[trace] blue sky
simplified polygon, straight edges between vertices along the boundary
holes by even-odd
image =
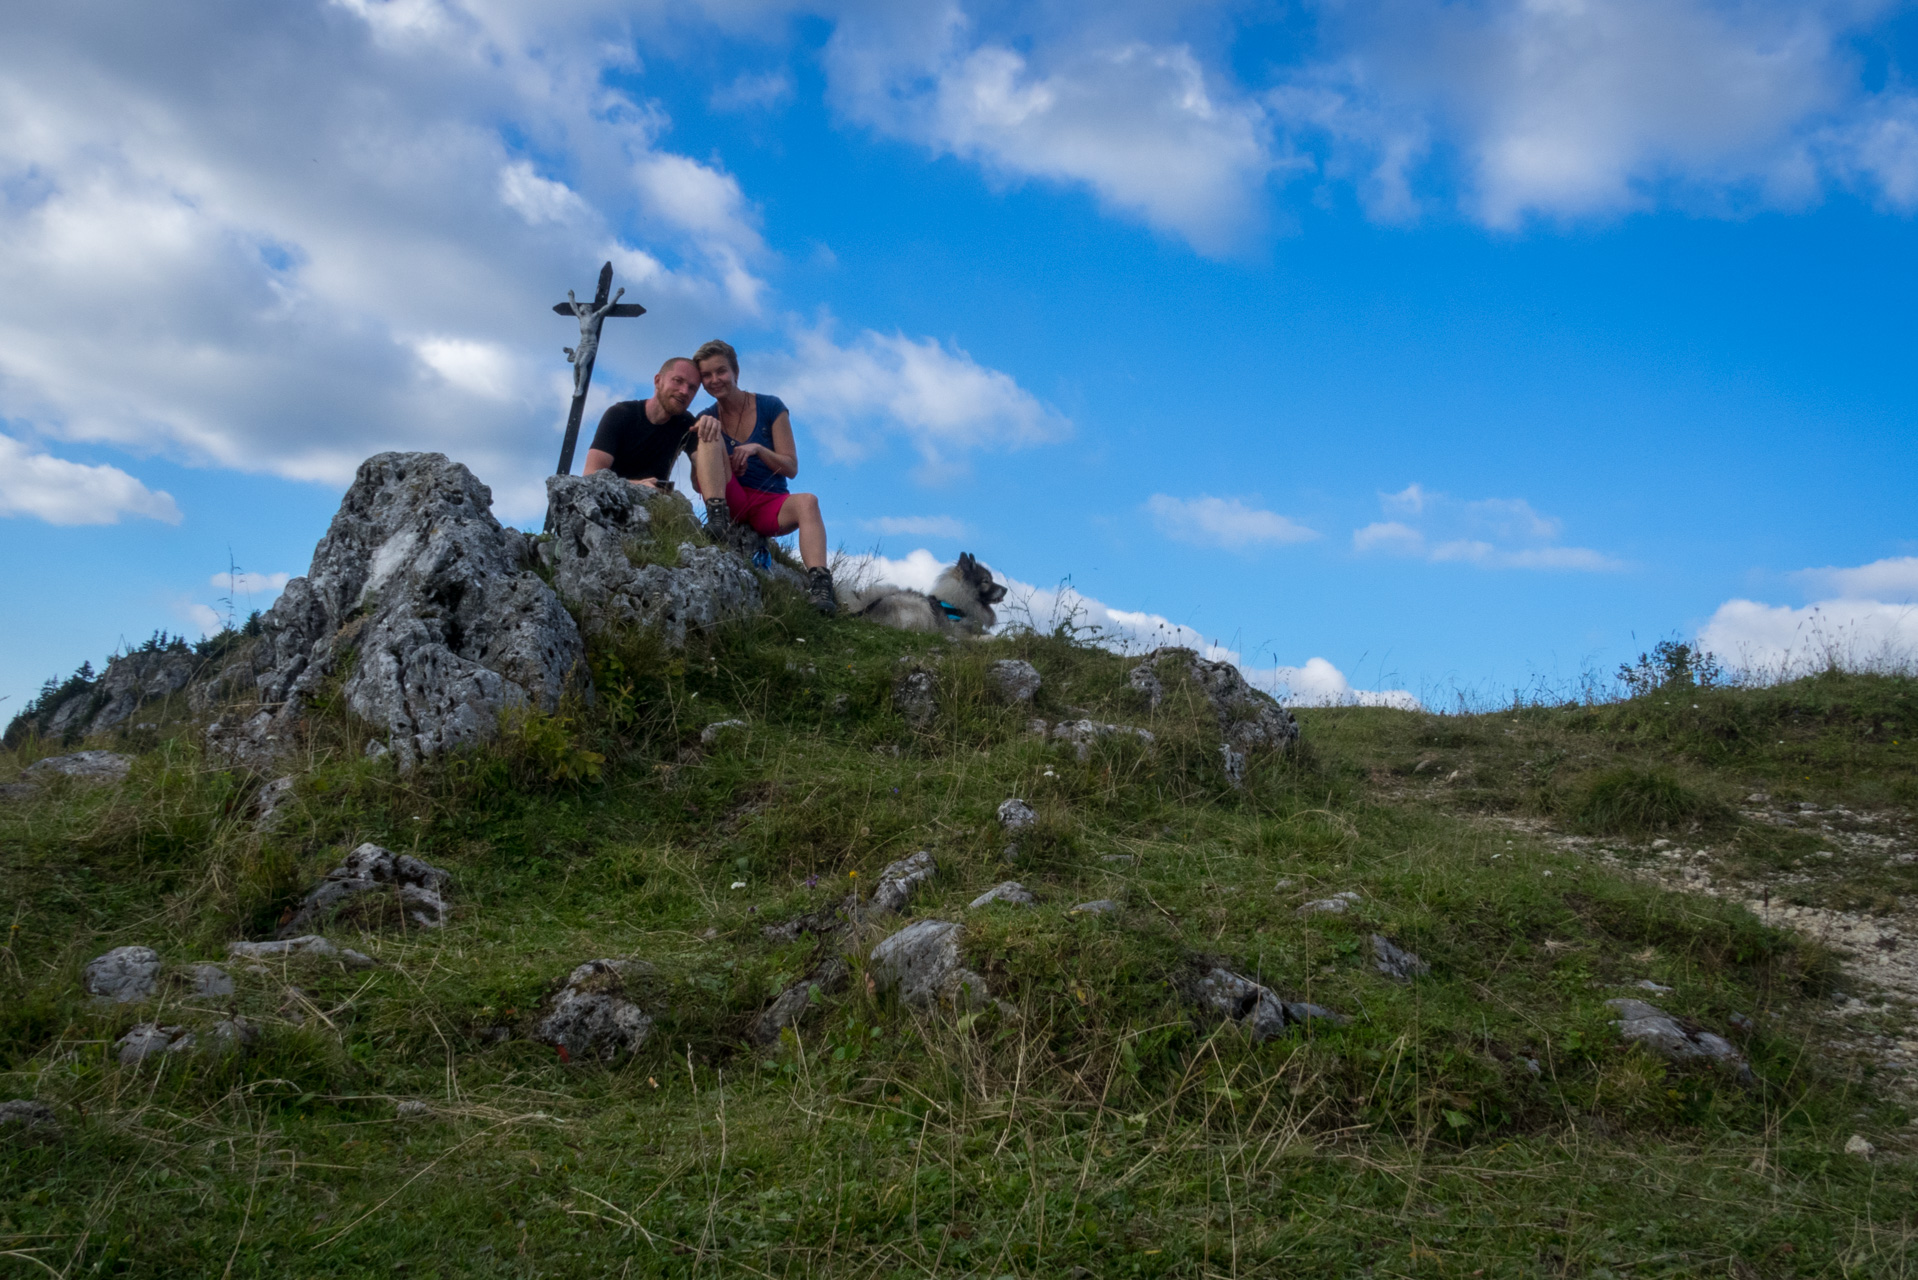
[[[1918,651],[1914,284],[1918,284],[1918,18],[1909,4],[1604,0],[1491,3],[884,5],[855,3],[523,4],[508,0],[305,0],[277,6],[207,3],[184,15],[84,2],[0,17],[0,580],[20,622],[0,635],[0,714],[19,706],[45,678],[161,628],[195,635],[226,608],[220,575],[237,563],[242,614],[303,569],[359,459],[388,447],[445,450],[492,484],[502,519],[535,525],[564,410],[571,326],[548,308],[609,258],[646,318],[609,323],[591,409],[637,392],[661,358],[722,334],[741,348],[744,384],[793,404],[804,486],[821,494],[832,538],[909,584],[966,549],[1024,588],[1042,619],[1065,603],[1120,634],[1215,643],[1271,684],[1312,700],[1404,691],[1433,705],[1608,670],[1660,637],[1701,635],[1729,659],[1781,667],[1834,638],[1862,658]]]

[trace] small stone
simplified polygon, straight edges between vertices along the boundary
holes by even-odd
[[[741,719],[727,719],[710,724],[701,731],[700,740],[702,746],[711,747],[723,733],[731,729],[746,729],[749,723]]]
[[[29,782],[16,782],[0,785],[0,801],[17,802],[28,800],[40,795],[40,788]]]
[[[1042,686],[1042,678],[1037,669],[1028,662],[1016,659],[1006,659],[994,663],[989,669],[988,678],[998,696],[1004,701],[1018,705],[1029,704]]]
[[[119,781],[126,777],[133,763],[133,757],[102,750],[87,750],[68,755],[46,758],[29,765],[23,772],[23,777],[31,779],[55,776],[64,776],[84,781],[97,782]]]
[[[86,990],[98,1000],[124,1004],[148,999],[154,992],[162,966],[160,955],[151,948],[140,946],[125,946],[113,949],[89,962],[84,971],[83,979]]]
[[[1376,970],[1388,978],[1404,981],[1429,974],[1431,966],[1415,953],[1400,947],[1382,934],[1375,933],[1370,935],[1370,943]]]
[[[1037,821],[1037,814],[1023,799],[1009,798],[1000,805],[997,811],[998,822],[1008,831],[1019,831],[1033,826]]]
[[[884,912],[897,912],[902,911],[919,886],[930,880],[937,872],[937,866],[929,851],[920,851],[888,865],[880,874],[869,900],[869,908]]]
[[[1336,1026],[1345,1026],[1350,1021],[1345,1016],[1317,1004],[1305,1002],[1284,1002],[1284,1011],[1289,1022],[1300,1025],[1316,1020],[1329,1022]]]
[[[9,1138],[20,1137],[44,1141],[62,1136],[62,1128],[52,1107],[45,1103],[34,1100],[17,1099],[0,1102],[0,1134]]]
[[[295,778],[289,775],[274,780],[264,785],[255,798],[254,805],[256,830],[266,830],[271,826],[282,806],[291,799],[296,783]]]
[[[364,927],[388,923],[396,915],[400,924],[428,928],[443,927],[450,910],[444,894],[452,876],[444,870],[368,842],[357,847],[312,890],[280,930],[283,937],[342,920]]]
[[[1103,864],[1116,870],[1128,869],[1136,866],[1138,862],[1137,856],[1128,854],[1110,854],[1101,856],[1099,860]]]
[[[923,919],[905,927],[873,948],[867,966],[876,991],[896,991],[906,1004],[923,1007],[944,1001],[960,1007],[979,1007],[990,999],[984,978],[963,966],[960,946],[964,927],[954,922]]]
[[[235,986],[231,977],[222,967],[214,963],[202,962],[187,966],[179,973],[190,985],[190,994],[195,998],[210,999],[234,995]]]
[[[1062,721],[1052,726],[1048,735],[1052,741],[1071,743],[1074,747],[1076,758],[1081,761],[1088,761],[1093,744],[1106,738],[1132,735],[1149,748],[1155,743],[1154,735],[1148,730],[1131,726],[1097,722],[1089,719]]]
[[[1015,881],[1007,881],[994,886],[977,897],[969,904],[969,908],[976,909],[996,903],[1004,903],[1022,906],[1035,905],[1037,900],[1024,886]]]
[[[1109,899],[1099,899],[1078,904],[1069,909],[1069,914],[1106,915],[1119,913],[1122,907],[1116,902]]]
[[[535,1028],[535,1038],[558,1049],[564,1061],[577,1062],[593,1057],[606,1062],[637,1051],[650,1036],[655,1021],[635,1003],[642,984],[655,975],[651,966],[636,960],[599,959],[578,965],[548,1003],[547,1011]]]
[[[137,1024],[130,1028],[116,1044],[119,1062],[125,1066],[138,1065],[153,1055],[164,1052],[186,1033],[183,1027],[165,1026],[150,1022]]]
[[[167,1053],[182,1053],[200,1049],[217,1057],[249,1048],[257,1042],[259,1035],[257,1028],[243,1019],[227,1019],[215,1023],[207,1029],[203,1043],[198,1033],[190,1031],[176,1037],[166,1048]]]
[[[1849,1137],[1844,1146],[1844,1153],[1861,1158],[1868,1159],[1876,1152],[1875,1146],[1861,1135],[1854,1134]]]
[[[429,1119],[433,1114],[433,1109],[426,1101],[415,1099],[408,1099],[399,1101],[396,1107],[396,1119],[403,1121],[413,1121]]]
[[[1351,910],[1353,905],[1361,900],[1360,895],[1352,891],[1344,891],[1324,899],[1309,901],[1297,909],[1297,914],[1304,915],[1318,913],[1340,914]]]
[[[335,959],[347,967],[371,967],[376,963],[369,957],[353,949],[340,947],[323,937],[315,934],[269,941],[235,941],[228,944],[229,957],[251,960],[289,960],[301,958]]]
[[[906,720],[916,728],[926,728],[937,716],[936,686],[932,673],[913,665],[895,679],[892,692],[894,706]]]
[[[1604,1002],[1619,1015],[1615,1023],[1622,1037],[1674,1062],[1701,1060],[1714,1062],[1736,1070],[1742,1080],[1752,1076],[1748,1065],[1735,1047],[1721,1037],[1707,1031],[1690,1032],[1676,1019],[1656,1007],[1635,999],[1614,999]]]
[[[1675,988],[1661,984],[1649,979],[1641,979],[1631,984],[1636,988],[1659,994],[1671,994]]]

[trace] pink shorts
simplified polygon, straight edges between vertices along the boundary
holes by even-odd
[[[768,492],[744,488],[735,477],[728,476],[726,485],[726,500],[733,522],[746,524],[761,536],[769,538],[779,536],[779,516],[785,502],[791,495],[787,493]]]

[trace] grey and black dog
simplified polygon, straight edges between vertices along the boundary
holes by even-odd
[[[956,564],[943,570],[929,593],[884,585],[864,591],[841,591],[841,607],[847,614],[908,631],[982,634],[997,622],[992,605],[1005,598],[1006,588],[993,580],[990,572],[969,553],[962,554]]]

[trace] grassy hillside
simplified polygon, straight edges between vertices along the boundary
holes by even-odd
[[[764,616],[667,655],[640,639],[594,654],[597,704],[515,722],[498,748],[406,776],[360,753],[367,732],[331,711],[317,724],[293,799],[265,832],[251,814],[259,781],[210,767],[184,719],[143,719],[134,774],[118,788],[61,783],[0,808],[0,860],[11,930],[0,964],[0,1096],[53,1103],[62,1137],[0,1137],[0,1275],[1894,1276],[1918,1268],[1918,1146],[1900,1054],[1906,1015],[1837,954],[1766,917],[1773,902],[1852,914],[1908,910],[1917,875],[1918,681],[1833,675],[1767,689],[1711,689],[1669,680],[1624,703],[1452,716],[1353,708],[1302,711],[1303,747],[1229,785],[1199,691],[1175,687],[1155,713],[1124,679],[1131,662],[1056,634],[956,645],[818,617],[781,595]],[[80,967],[111,945],[150,944],[173,962],[222,959],[228,939],[263,937],[345,851],[369,839],[451,870],[456,914],[445,930],[333,935],[381,962],[362,971],[320,961],[270,966],[200,1012],[175,994],[159,1017],[236,1010],[264,1030],[250,1056],[120,1067],[110,1046],[153,1007],[94,1008],[80,990]],[[861,975],[771,1051],[748,1047],[745,1028],[815,958],[815,941],[769,942],[761,927],[834,902],[918,848],[941,866],[908,914],[965,921],[967,960],[1010,1008],[925,1014],[873,993]],[[641,957],[659,969],[654,1037],[631,1062],[569,1065],[528,1037],[535,1009],[573,966],[594,957]],[[1262,1044],[1194,1012],[1176,983],[1202,957],[1351,1018]],[[1621,1043],[1603,1001],[1635,993],[1735,1041],[1757,1078],[1669,1064]],[[1025,733],[1026,717],[1071,715],[1149,727],[1156,742],[1107,740],[1085,758]],[[916,730],[890,704],[902,658],[938,673],[939,717]],[[1030,660],[1046,681],[1032,710],[995,703],[986,668],[1004,656]],[[1395,984],[1368,963],[1374,931],[1419,953],[1431,975]],[[1012,795],[1039,811],[1009,864],[994,810]],[[1039,907],[965,905],[1009,877],[1037,893]],[[0,783],[61,746],[30,741],[0,761]],[[1298,909],[1340,891],[1360,895],[1343,915]],[[1071,912],[1095,897],[1121,902],[1117,916]],[[702,727],[745,720],[701,747]]]

